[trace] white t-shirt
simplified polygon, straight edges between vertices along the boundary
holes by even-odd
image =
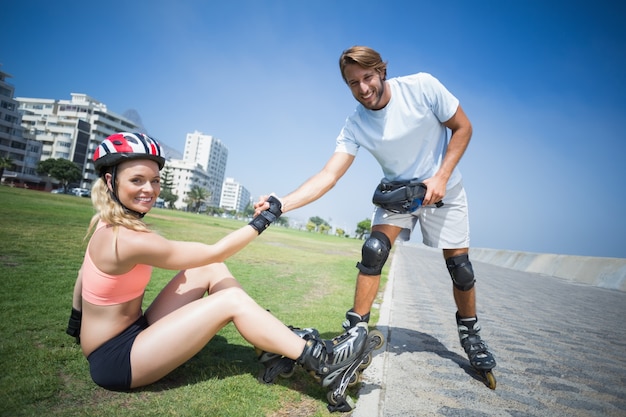
[[[456,113],[460,101],[454,96],[432,75],[425,73],[389,79],[386,87],[391,89],[391,101],[381,110],[369,110],[359,104],[353,114],[348,117],[337,139],[335,152],[344,152],[355,156],[361,146],[367,149],[381,165],[385,178],[391,181],[416,178],[425,179],[432,177],[440,167],[449,142],[448,130],[443,124]],[[462,180],[460,172],[455,168],[446,187],[451,188]]]

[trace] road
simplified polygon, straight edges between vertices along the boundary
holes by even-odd
[[[454,316],[456,310],[451,293],[451,282],[440,252],[418,246],[398,245],[391,263],[390,276],[381,307],[378,327],[387,337],[387,344],[376,353],[373,364],[366,370],[353,417],[432,416],[464,417],[507,416],[517,417],[548,416],[553,417],[626,416],[626,292],[576,284],[545,275],[517,271],[479,262],[473,262],[477,280],[478,311],[483,336],[496,356],[498,364],[494,372],[497,379],[497,390],[489,390],[470,367],[458,340]]]

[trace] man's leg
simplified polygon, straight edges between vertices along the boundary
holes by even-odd
[[[495,367],[496,361],[479,334],[481,329],[476,314],[476,294],[474,272],[468,257],[468,248],[460,249],[444,249],[444,256],[453,284],[453,292],[457,309],[456,318],[460,342],[465,351],[472,366],[480,370],[487,371]],[[495,380],[492,388],[495,388]]]
[[[362,260],[356,265],[359,270],[356,284],[353,308],[347,312],[344,327],[348,328],[353,326],[360,321],[369,321],[369,313],[378,293],[380,281],[381,271],[386,262],[393,243],[401,231],[400,227],[388,225],[377,225],[372,228],[372,232],[370,236],[365,242],[362,249]]]
[[[453,285],[453,293],[458,312],[461,317],[466,318],[476,317],[476,290],[472,283],[471,288],[464,290],[458,287],[460,285]],[[443,255],[447,265],[449,259],[459,256],[467,255],[469,252],[469,248],[461,248],[459,249],[443,249]],[[471,285],[468,283],[473,280],[473,273],[472,276],[467,276],[461,279],[466,281],[466,287]]]

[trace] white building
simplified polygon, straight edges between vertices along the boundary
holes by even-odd
[[[235,182],[234,178],[227,178],[223,184],[220,200],[220,207],[226,210],[232,210],[239,213],[243,212],[250,202],[250,192],[239,183]]]
[[[41,179],[36,170],[40,158],[42,145],[24,133],[21,123],[21,118],[18,109],[19,104],[14,97],[14,86],[5,81],[12,76],[0,70],[0,157],[9,158],[12,165],[4,169],[1,181],[18,186],[34,187],[41,186]]]
[[[173,186],[172,191],[178,198],[174,205],[177,209],[186,209],[188,202],[187,196],[193,187],[196,186],[209,190],[209,176],[201,165],[176,159],[167,160],[167,170],[171,174]]]
[[[93,181],[97,178],[91,158],[95,149],[102,140],[114,133],[122,131],[137,131],[141,129],[134,122],[122,116],[108,110],[106,105],[84,94],[71,93],[71,100],[62,100],[35,98],[16,98],[19,104],[19,111],[22,116],[22,127],[34,139],[42,144],[41,160],[63,158],[72,161],[78,165],[82,172],[82,180],[76,186],[83,188],[90,188]]]
[[[224,180],[228,156],[228,149],[220,140],[210,135],[206,135],[198,131],[191,133],[187,133],[186,140],[183,156],[183,161],[189,164],[199,165],[205,170],[208,175],[208,184],[207,189],[211,195],[207,203],[208,206],[215,207],[219,207],[222,187]]]

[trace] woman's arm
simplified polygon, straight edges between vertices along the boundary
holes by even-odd
[[[82,267],[78,273],[73,292],[72,307],[67,329],[66,328],[66,333],[71,336],[75,338],[77,343],[80,344],[80,333],[82,321]]]

